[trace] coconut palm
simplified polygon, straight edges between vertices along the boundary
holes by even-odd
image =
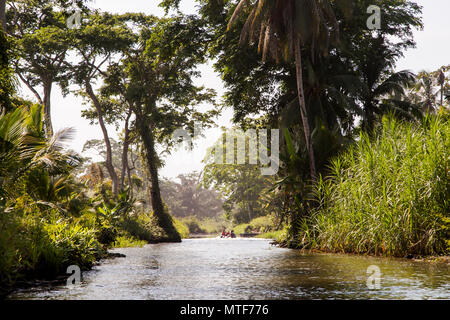
[[[444,100],[445,92],[449,85],[445,72],[450,69],[450,66],[442,66],[439,70],[432,72],[422,71],[418,73],[415,83],[409,88],[408,96],[408,100],[416,105],[423,113],[435,112],[439,105],[444,106]]]
[[[448,90],[448,86],[449,86],[448,80],[449,80],[445,73],[450,70],[450,65],[448,66],[443,66],[438,70],[434,73],[436,77],[437,81],[438,86],[439,84],[440,101],[440,105],[443,106],[444,104],[444,97],[446,94],[446,90]]]
[[[409,99],[414,103],[419,106],[424,113],[433,112],[436,108],[436,102],[438,98],[439,93],[436,89],[433,82],[433,74],[423,71],[417,75],[417,80],[412,87],[409,95]]]
[[[286,60],[293,58],[295,62],[298,98],[302,123],[309,159],[311,179],[315,180],[316,174],[315,160],[312,143],[310,126],[308,118],[303,86],[302,46],[310,45],[312,53],[318,51],[326,54],[330,41],[338,37],[338,24],[331,5],[331,1],[303,0],[298,1],[292,0],[258,0],[251,5],[249,0],[240,0],[228,24],[229,29],[244,11],[247,15],[247,19],[242,29],[240,42],[243,43],[247,41],[251,44],[257,44],[263,60],[272,57],[278,62],[282,57]]]
[[[406,95],[405,88],[412,85],[416,79],[414,74],[407,70],[403,70],[398,72],[394,72],[395,63],[401,56],[400,46],[389,46],[381,34],[375,38],[369,38],[361,43],[360,50],[354,58],[360,80],[360,91],[358,95],[358,101],[360,101],[362,109],[362,127],[366,132],[371,132],[375,125],[377,120],[384,114],[394,111],[400,115],[410,117],[412,113],[417,115],[420,113],[415,106],[406,99]]]

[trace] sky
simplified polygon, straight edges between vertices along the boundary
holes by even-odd
[[[419,5],[423,6],[423,14],[424,30],[416,31],[414,35],[418,46],[405,52],[405,57],[400,60],[397,65],[397,70],[403,70],[407,69],[416,72],[424,70],[433,71],[444,65],[450,65],[450,21],[448,17],[450,13],[450,0],[415,0]],[[68,127],[76,127],[76,135],[74,140],[67,146],[80,153],[85,142],[91,139],[103,139],[102,133],[98,125],[90,125],[88,120],[81,117],[81,110],[86,108],[81,98],[71,95],[63,97],[58,87],[54,86],[51,99],[52,103],[52,118],[55,131]],[[226,108],[216,121],[217,127],[204,132],[204,138],[198,139],[195,143],[196,147],[191,151],[181,147],[174,151],[171,155],[164,158],[165,165],[160,171],[160,176],[165,178],[174,179],[180,174],[188,173],[194,171],[201,171],[203,167],[202,160],[205,156],[207,148],[214,144],[221,134],[220,126],[231,127],[232,110]],[[158,5],[159,1],[153,0],[94,0],[89,6],[113,13],[138,12],[162,16],[164,12]],[[195,83],[216,90],[219,98],[224,92],[224,87],[219,75],[213,71],[212,62],[198,67],[202,75]],[[181,4],[181,10],[185,13],[195,13],[195,0],[183,0]],[[112,138],[117,138],[117,133],[115,127],[109,125],[109,133]],[[22,94],[30,99],[35,99],[27,89],[23,89]],[[95,153],[89,153],[94,160],[101,160]]]

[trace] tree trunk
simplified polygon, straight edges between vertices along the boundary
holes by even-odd
[[[181,237],[175,228],[169,215],[167,212],[165,212],[160,192],[157,163],[154,138],[152,130],[148,124],[142,116],[137,115],[137,119],[138,126],[145,150],[145,155],[147,164],[148,172],[150,176],[151,188],[150,193],[153,210],[159,225],[164,229],[167,234],[167,239],[163,239],[163,241],[174,242],[181,242]]]
[[[122,192],[124,188],[124,184],[126,172],[129,167],[128,163],[129,135],[129,121],[132,113],[130,109],[127,115],[127,117],[125,121],[124,130],[124,141],[122,153],[122,164],[120,180],[119,185],[119,190]],[[131,185],[130,180],[129,183],[130,187]]]
[[[43,83],[44,91],[43,99],[44,109],[44,117],[45,131],[47,138],[52,137],[54,132],[53,129],[51,117],[51,98],[52,82],[50,81],[46,81]]]
[[[247,204],[249,219],[249,224],[252,219],[253,216],[254,218],[254,216],[253,212],[254,214],[253,207],[251,205],[249,200],[246,201],[248,201]]]
[[[316,179],[316,172],[314,152],[312,144],[311,134],[308,120],[305,100],[304,96],[302,68],[302,61],[301,54],[300,41],[296,35],[295,40],[295,56],[296,72],[297,82],[298,96],[301,116],[305,138],[306,145],[309,158],[310,168],[310,173],[313,183]]]
[[[442,108],[444,101],[444,86],[446,78],[443,69],[441,69],[438,76],[438,83],[440,84],[441,88],[441,102],[440,104]]]
[[[1,24],[5,33],[6,33],[6,0],[0,0],[0,18]]]
[[[134,194],[132,182],[131,177],[131,171],[129,165],[126,169],[126,171],[129,187],[130,197],[132,198]]]
[[[364,107],[366,115],[366,123],[363,127],[364,130],[370,135],[372,135],[375,125],[375,110],[374,110],[372,102],[374,100],[371,98],[369,98],[368,102],[364,103]]]
[[[103,117],[103,112],[100,103],[97,98],[95,94],[89,81],[87,79],[86,84],[86,91],[93,103],[96,109],[99,123],[102,131],[106,148],[106,167],[110,176],[112,183],[112,190],[115,197],[117,197],[118,193],[118,178],[112,163],[112,150],[110,141]]]

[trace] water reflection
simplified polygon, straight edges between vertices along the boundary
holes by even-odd
[[[15,293],[9,298],[16,299],[369,299],[450,299],[450,274],[448,265],[417,262],[407,260],[328,254],[303,254],[298,251],[273,247],[268,240],[250,239],[191,239],[178,244],[160,244],[148,245],[143,248],[130,248],[113,250],[128,257],[105,261],[91,271],[83,272],[83,285],[71,288],[61,287],[50,290],[35,289]],[[367,276],[367,267],[375,264],[381,268],[381,288],[377,290],[369,290],[366,284]]]

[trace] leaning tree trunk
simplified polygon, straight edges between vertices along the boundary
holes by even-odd
[[[52,84],[50,81],[46,81],[43,85],[44,93],[43,97],[44,111],[44,117],[45,133],[48,138],[52,137],[54,132],[51,117],[51,96]]]
[[[143,141],[148,172],[150,176],[151,188],[150,193],[153,210],[158,223],[164,230],[167,234],[167,238],[161,241],[174,242],[180,242],[181,238],[177,230],[176,230],[168,213],[164,210],[164,206],[161,198],[158,174],[157,161],[155,147],[155,143],[152,129],[141,116],[137,116],[137,121],[140,135]]]
[[[99,101],[93,90],[91,85],[89,81],[86,81],[86,89],[87,93],[91,99],[96,109],[99,123],[102,131],[106,148],[106,167],[110,176],[112,183],[112,190],[115,197],[117,197],[118,193],[118,177],[116,172],[112,163],[112,150],[111,145],[106,126],[105,125],[103,117],[103,112]]]
[[[301,55],[300,40],[296,36],[294,48],[295,54],[296,73],[297,81],[298,96],[301,116],[305,138],[306,145],[309,158],[311,180],[314,182],[316,179],[316,172],[314,152],[312,144],[311,134],[308,120],[305,100],[304,96],[302,68],[302,60]]]

